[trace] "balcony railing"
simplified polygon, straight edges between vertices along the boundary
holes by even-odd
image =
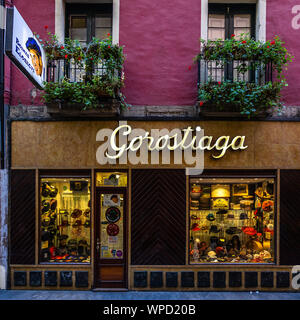
[[[273,82],[274,74],[274,69],[272,63],[264,64],[260,62],[256,61],[238,61],[236,60],[224,62],[222,61],[198,60],[198,88],[202,84],[209,82],[216,83],[225,81],[234,82],[239,82],[254,83],[258,85],[263,85],[269,82]]]
[[[74,60],[68,61],[64,59],[60,59],[58,60],[53,60],[48,63],[47,70],[47,82],[55,82],[60,83],[64,79],[68,79],[69,82],[87,82],[92,76],[96,76],[103,77],[108,74],[108,70],[107,65],[105,59],[96,65],[94,65],[88,69],[84,63],[79,64],[74,62]],[[121,79],[121,73],[116,70],[114,75],[120,79]]]

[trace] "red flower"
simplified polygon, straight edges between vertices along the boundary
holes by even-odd
[[[232,33],[231,38],[235,37],[235,34],[233,34]]]
[[[93,57],[89,58],[92,60],[93,60]]]
[[[191,70],[191,66],[189,66],[188,69]]]
[[[204,102],[202,101],[199,102],[200,107],[203,106]]]
[[[48,25],[46,25],[43,27],[47,30],[48,29]]]
[[[269,44],[267,47],[268,48],[270,48]]]
[[[62,49],[64,49],[64,46],[59,47]]]
[[[277,42],[273,41],[269,44],[274,45],[275,45],[275,43]]]
[[[244,44],[246,44],[248,42],[244,40],[244,41],[241,42]]]
[[[108,33],[107,35],[109,38],[110,34],[110,33]]]
[[[65,56],[65,59],[69,58],[68,57],[67,53]]]
[[[79,62],[81,59],[81,57],[78,57]]]
[[[110,49],[111,47],[109,44],[108,48]]]
[[[218,85],[221,85],[221,82],[219,80]]]

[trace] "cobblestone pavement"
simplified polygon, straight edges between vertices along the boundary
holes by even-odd
[[[284,293],[248,292],[139,292],[135,291],[121,292],[104,292],[82,291],[57,291],[53,290],[49,291],[43,290],[44,291],[32,290],[0,290],[0,300],[300,300],[300,293]]]

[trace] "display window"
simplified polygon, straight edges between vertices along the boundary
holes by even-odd
[[[232,179],[226,178],[190,178],[189,201],[190,201],[189,210],[189,260],[191,264],[210,263],[274,263],[275,243],[274,223],[276,203],[275,188],[275,180],[268,178],[236,178]]]
[[[91,224],[90,178],[41,178],[40,184],[40,263],[90,263]]]

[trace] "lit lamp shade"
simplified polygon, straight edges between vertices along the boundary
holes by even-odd
[[[212,189],[211,194],[212,198],[229,198],[230,196],[230,186],[228,185],[212,185]]]

